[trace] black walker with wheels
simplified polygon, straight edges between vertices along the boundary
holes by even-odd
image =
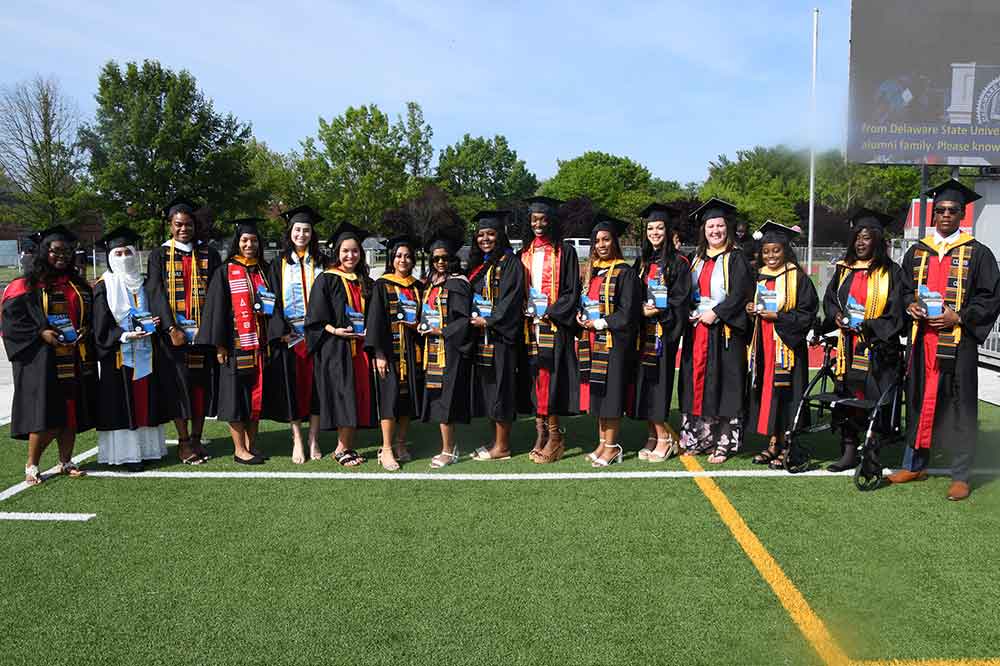
[[[836,378],[834,370],[836,361],[832,353],[837,344],[835,336],[823,338],[824,358],[822,367],[809,383],[797,409],[791,428],[786,434],[785,469],[791,473],[800,473],[808,470],[811,464],[809,450],[800,441],[800,436],[830,430],[835,432],[844,426],[844,422],[852,417],[836,413],[838,408],[856,409],[865,412],[864,418],[859,420],[859,463],[854,474],[854,483],[860,491],[877,489],[882,478],[882,466],[879,453],[882,447],[900,442],[904,439],[906,430],[904,419],[904,381],[905,363],[897,357],[895,381],[875,401],[845,397],[835,392]],[[873,347],[873,356],[889,354],[898,355],[901,348],[881,343]],[[816,411],[816,419],[809,425],[802,425],[811,409]],[[824,420],[825,414],[829,414],[829,420]]]

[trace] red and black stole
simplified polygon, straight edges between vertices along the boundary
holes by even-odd
[[[536,237],[528,247],[521,253],[521,260],[526,272],[526,290],[529,304],[533,280],[532,273],[533,257],[536,250],[543,249],[545,254],[542,264],[541,292],[547,296],[549,306],[555,303],[559,294],[559,279],[561,263],[561,248],[554,245],[550,239]],[[526,317],[524,322],[525,342],[528,346],[529,357],[539,357],[548,367],[554,360],[555,332],[558,328],[553,322],[539,321],[536,326],[531,317]]]
[[[261,331],[265,330],[264,313],[255,311],[254,306],[257,296],[257,287],[261,285],[268,289],[267,281],[257,259],[248,259],[237,256],[226,264],[226,268],[234,318],[234,347],[232,352],[235,356],[235,366],[238,371],[254,371],[259,361],[261,342]]]
[[[47,317],[51,315],[67,315],[77,332],[90,327],[92,312],[92,294],[89,289],[82,289],[65,275],[41,286],[41,297],[43,313]],[[82,341],[75,345],[58,345],[54,348],[57,380],[67,382],[77,381],[81,376],[94,374],[96,370],[96,359],[89,353],[85,342]]]

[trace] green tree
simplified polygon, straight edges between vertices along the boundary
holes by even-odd
[[[370,230],[381,231],[383,214],[396,206],[405,198],[408,178],[404,156],[402,133],[376,105],[349,107],[344,114],[328,121],[320,117],[317,137],[305,139],[301,158],[297,160],[296,168],[303,183],[305,198],[316,203],[329,220],[325,226],[329,227],[341,221],[349,221]]]
[[[422,110],[418,103],[412,101],[407,103],[407,111],[406,118],[399,117],[397,123],[402,139],[401,151],[407,173],[412,180],[419,181],[430,178],[430,164],[433,157],[433,148],[432,144],[433,130],[429,124],[425,122]]]
[[[440,151],[437,169],[437,180],[450,195],[461,216],[467,220],[480,209],[505,206],[517,200],[533,195],[538,190],[538,180],[517,155],[503,135],[497,135],[490,139],[483,137],[472,137],[467,133],[461,141]]]
[[[77,217],[85,204],[86,193],[80,182],[83,164],[81,152],[76,140],[79,120],[78,110],[73,101],[66,97],[55,80],[38,77],[0,90],[0,178],[8,195],[7,202],[0,207],[0,219],[32,227],[47,227]]]
[[[555,176],[543,184],[540,190],[542,194],[565,200],[584,196],[590,198],[595,208],[624,219],[634,219],[642,201],[649,202],[653,197],[651,188],[652,176],[646,167],[628,158],[590,150],[577,158],[558,161],[559,168]]]
[[[211,101],[197,87],[195,79],[188,71],[173,72],[148,59],[140,65],[130,62],[122,69],[113,61],[105,65],[99,77],[95,123],[81,128],[80,139],[89,154],[89,173],[97,204],[111,225],[132,220],[133,225],[150,238],[159,237],[159,210],[174,194],[181,193],[209,203],[222,217],[255,206],[250,188],[252,177],[248,164],[251,127],[230,114],[223,115],[216,112]]]

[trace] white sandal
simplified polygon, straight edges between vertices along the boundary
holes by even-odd
[[[679,444],[676,439],[669,436],[667,438],[657,439],[657,443],[664,442],[669,442],[670,446],[665,453],[661,455],[651,451],[646,458],[646,462],[653,463],[659,463],[678,455],[680,449]]]
[[[458,460],[460,455],[457,448],[452,452],[443,452],[436,455],[431,459],[430,467],[433,469],[439,469],[449,465],[455,464]]]
[[[599,456],[595,452],[591,452],[585,455],[586,460],[592,463],[599,459]],[[599,439],[598,444],[597,451],[599,451],[606,445],[604,441]]]
[[[647,461],[655,448],[656,444],[659,440],[655,437],[647,437],[646,445],[638,451],[638,456],[637,456],[639,460]],[[650,441],[654,442],[653,448],[649,446]]]
[[[620,443],[615,443],[605,445],[609,447],[617,448],[618,452],[609,461],[599,457],[592,462],[593,467],[603,468],[617,463],[621,463],[623,459],[623,448]]]
[[[30,486],[38,485],[42,483],[43,479],[37,465],[27,465],[25,468],[25,483]]]
[[[401,469],[400,463],[395,459],[390,463],[387,461],[383,461],[383,455],[384,449],[379,449],[377,455],[377,459],[379,464],[387,471],[393,472]]]
[[[482,446],[477,448],[475,452],[470,457],[474,460],[480,461],[501,460],[507,460],[512,459],[510,455],[496,457],[492,457],[487,446]]]

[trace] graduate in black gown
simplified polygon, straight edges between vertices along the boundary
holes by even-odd
[[[901,269],[888,255],[883,231],[893,217],[863,208],[849,218],[851,231],[844,260],[837,262],[834,275],[828,284],[823,300],[824,330],[837,332],[836,392],[845,398],[861,399],[875,402],[897,382],[902,358],[900,336],[904,331],[905,320],[902,299],[903,279]],[[843,471],[857,466],[861,429],[867,426],[868,412],[862,409],[837,406],[834,411],[834,421],[841,434],[841,458],[827,467],[828,471]]]
[[[319,237],[315,227],[324,218],[309,206],[300,206],[282,213],[286,226],[282,251],[269,265],[268,280],[275,295],[274,311],[269,320],[268,335],[270,361],[265,370],[265,418],[291,424],[293,442],[292,463],[301,464],[306,460],[301,421],[309,422],[309,438],[310,460],[321,460],[322,454],[319,443],[319,397],[313,389],[313,356],[308,351],[305,339],[304,323],[309,304],[309,293],[316,279],[325,268],[326,258],[319,250]]]
[[[411,419],[420,417],[424,385],[422,364],[423,338],[417,331],[419,310],[422,299],[422,283],[413,276],[418,244],[411,238],[404,235],[388,239],[385,244],[387,252],[385,272],[374,284],[366,321],[365,348],[375,367],[375,398],[382,436],[382,448],[379,454],[379,463],[388,471],[398,471],[401,462],[407,462],[412,459],[407,447],[406,439]]]
[[[618,239],[628,228],[627,222],[601,215],[592,230],[589,273],[581,308],[576,317],[577,324],[582,330],[580,349],[581,411],[597,417],[598,445],[588,457],[593,467],[604,467],[622,460],[623,448],[618,440],[621,418],[626,412],[629,387],[632,382],[632,366],[639,315],[642,301],[637,274],[624,259]]]
[[[456,254],[462,233],[460,229],[455,232],[440,231],[425,244],[425,252],[430,257],[431,269],[425,281],[419,330],[425,337],[424,358],[425,386],[421,416],[423,421],[439,423],[443,451],[432,458],[431,468],[440,468],[457,462],[460,453],[455,440],[454,427],[456,423],[469,423],[471,416],[471,373],[473,338],[470,321],[472,297],[469,281],[461,272]]]
[[[2,302],[2,327],[5,350],[12,365],[14,390],[10,431],[14,439],[28,439],[28,454],[24,480],[32,486],[42,481],[38,467],[41,455],[54,438],[59,445],[59,472],[76,478],[85,474],[71,461],[76,434],[94,428],[96,416],[97,384],[96,354],[93,344],[93,295],[90,287],[77,271],[73,261],[77,236],[60,224],[37,234],[38,247],[28,276],[13,280],[4,291]]]
[[[639,450],[639,458],[651,462],[660,462],[679,453],[679,437],[667,422],[673,395],[677,349],[687,321],[691,286],[690,266],[687,259],[677,251],[672,241],[672,218],[675,212],[668,206],[654,202],[640,213],[646,227],[641,256],[636,260],[634,268],[639,279],[642,301],[639,323],[638,358],[633,418],[647,420],[648,434],[646,446]],[[661,307],[663,295],[662,289],[666,289],[666,307]]]
[[[194,335],[200,325],[209,284],[221,262],[220,255],[206,244],[197,244],[195,212],[198,206],[188,199],[179,196],[165,207],[164,215],[171,238],[149,253],[147,268],[147,286],[152,314],[159,318],[168,335],[169,366],[174,370],[179,388],[176,425],[179,439],[178,456],[186,464],[200,464],[210,457],[201,440],[205,417],[215,415],[218,390],[218,368],[214,349],[193,344]]]
[[[264,366],[268,359],[266,351],[268,319],[273,312],[274,298],[273,290],[267,279],[267,265],[262,261],[263,242],[258,228],[259,218],[248,218],[232,221],[235,228],[227,259],[210,284],[201,325],[194,344],[214,347],[219,369],[218,419],[229,423],[230,433],[234,447],[234,462],[246,465],[262,465],[267,457],[258,452],[255,445],[264,403]]]
[[[746,310],[754,285],[752,272],[741,251],[734,249],[731,229],[727,219],[737,209],[726,202],[713,198],[691,215],[699,222],[698,247],[692,259],[692,309],[685,332],[679,381],[679,401],[682,414],[682,445],[687,456],[714,450],[708,461],[720,465],[738,450],[742,441],[746,394],[747,343],[751,328]]]
[[[165,332],[160,326],[161,321],[150,313],[149,299],[140,270],[138,234],[126,227],[118,227],[105,235],[100,244],[107,252],[108,269],[94,287],[94,335],[100,367],[100,398],[97,414],[98,444],[98,462],[110,465],[124,465],[132,471],[141,471],[144,461],[162,459],[166,454],[165,425],[177,415],[177,386],[173,371],[166,361]]]
[[[986,340],[1000,312],[1000,274],[993,251],[960,228],[967,205],[979,199],[979,195],[956,180],[949,180],[926,193],[933,198],[933,233],[909,249],[902,263],[904,305],[913,321],[909,344],[910,357],[907,388],[908,442],[901,471],[887,477],[893,484],[925,479],[932,445],[945,445],[950,449],[952,482],[947,494],[949,500],[964,500],[971,492],[969,481],[978,435],[978,346]]]
[[[369,358],[365,350],[365,319],[372,288],[362,244],[368,233],[345,221],[334,232],[330,240],[332,250],[327,268],[316,280],[310,293],[310,307],[305,320],[306,340],[309,350],[314,356],[315,389],[320,403],[320,430],[337,430],[337,445],[332,457],[342,466],[351,467],[364,463],[364,459],[353,447],[357,428],[373,428],[376,422],[374,387]]]
[[[523,322],[525,298],[525,279],[524,268],[511,249],[506,229],[507,211],[481,211],[472,218],[477,228],[472,239],[469,263],[469,278],[474,299],[471,322],[473,329],[475,349],[472,386],[472,416],[489,418],[493,426],[493,440],[471,454],[474,460],[501,460],[510,458],[510,435],[513,422],[516,417],[517,393],[516,375],[518,342],[523,333]]]
[[[518,255],[525,269],[525,284],[527,293],[524,341],[519,358],[519,395],[523,401],[517,411],[535,414],[536,438],[528,458],[542,465],[560,460],[565,451],[564,431],[560,426],[559,417],[575,415],[579,410],[579,366],[576,350],[577,321],[581,284],[578,256],[574,247],[563,241],[563,226],[557,211],[562,202],[551,198],[539,196],[527,199],[530,219],[524,238],[524,245]],[[538,316],[540,306],[545,312]]]
[[[817,293],[811,279],[800,267],[791,244],[799,231],[769,221],[762,226],[756,296],[745,306],[753,321],[753,331],[750,343],[750,371],[748,429],[770,438],[768,448],[753,459],[755,463],[769,465],[776,469],[783,468],[785,433],[790,429],[809,380],[808,335],[816,319],[819,305]]]

